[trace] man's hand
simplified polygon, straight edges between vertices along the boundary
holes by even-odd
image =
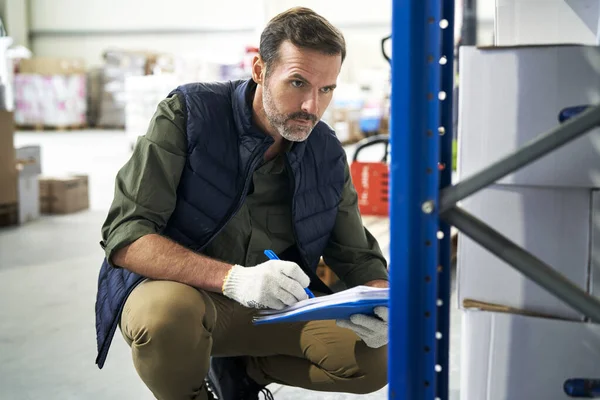
[[[296,263],[278,260],[271,260],[253,267],[246,268],[235,264],[224,280],[222,289],[224,295],[247,307],[254,308],[263,308],[280,309],[292,305],[301,300],[309,298],[304,290],[310,283],[310,279]]]
[[[389,311],[388,307],[381,306],[374,309],[376,317],[360,314],[352,315],[349,320],[336,320],[338,326],[353,330],[370,348],[378,348],[388,344],[388,321]],[[389,282],[384,280],[375,280],[363,284],[366,286],[381,288],[385,288],[389,287]]]
[[[374,309],[376,317],[362,314],[356,314],[351,316],[349,320],[337,320],[336,324],[341,327],[353,330],[365,343],[368,347],[377,348],[384,346],[388,343],[388,317],[389,311],[388,307],[381,306]]]

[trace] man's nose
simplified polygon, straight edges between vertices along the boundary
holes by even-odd
[[[318,115],[318,94],[314,93],[311,93],[310,97],[306,98],[303,103],[302,106],[302,111],[312,115]]]

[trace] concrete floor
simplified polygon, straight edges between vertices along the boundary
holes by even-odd
[[[42,171],[48,175],[72,172],[89,174],[90,183],[90,210],[65,216],[46,216],[22,226],[0,229],[0,322],[0,399],[14,400],[61,399],[153,399],[152,395],[140,381],[132,365],[129,349],[119,334],[116,335],[104,370],[98,370],[94,363],[96,352],[94,321],[94,307],[97,273],[103,254],[99,245],[100,229],[112,197],[114,175],[129,156],[128,140],[122,131],[82,131],[78,132],[19,132],[15,138],[15,146],[38,144],[42,146]],[[324,394],[287,387],[272,386],[276,399],[287,400],[308,398],[318,400],[367,399],[371,400],[387,398],[387,388],[367,396],[351,396],[343,394]],[[453,290],[451,339],[450,400],[458,399],[459,378],[460,314],[456,308],[455,292]]]

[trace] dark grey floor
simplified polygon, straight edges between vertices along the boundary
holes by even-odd
[[[71,215],[46,217],[19,227],[0,230],[0,400],[99,399],[149,399],[153,397],[140,381],[132,365],[128,348],[117,332],[105,368],[99,371],[94,364],[95,354],[94,306],[97,273],[102,255],[98,242],[100,238],[100,228],[112,195],[112,183],[116,172],[128,156],[127,142],[122,132],[90,132],[46,133],[22,133],[16,136],[16,144],[42,144],[43,173],[81,172],[90,174],[91,210]],[[317,400],[382,399],[388,398],[386,388],[368,396],[351,396],[343,394],[323,394],[287,387],[274,386],[275,398],[288,400],[308,398]],[[460,315],[453,300],[451,343],[451,400],[458,399],[459,375]],[[92,150],[100,150],[99,154],[92,154]]]

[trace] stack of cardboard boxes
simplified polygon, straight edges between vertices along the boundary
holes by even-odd
[[[95,74],[94,78],[100,81],[93,84],[99,88],[99,98],[91,100],[98,103],[91,106],[97,111],[96,121],[97,125],[103,127],[119,128],[126,126],[126,109],[127,97],[125,81],[127,77],[137,77],[173,71],[173,61],[170,56],[147,52],[110,49],[103,54],[105,62],[99,74]]]
[[[461,400],[499,399],[567,399],[563,386],[567,379],[600,377],[600,325],[589,322],[582,315],[464,235],[460,235],[458,251],[458,299],[464,311],[461,356]],[[521,42],[493,48],[462,47],[460,56],[461,86],[459,113],[458,173],[462,180],[559,125],[559,114],[568,107],[600,103],[600,48],[592,46],[554,44],[529,45],[524,35],[516,35]],[[589,294],[600,296],[600,127],[462,201],[462,207],[551,266]],[[542,3],[567,6],[562,0],[536,1],[535,12],[546,12]],[[517,33],[519,18],[503,10],[504,14],[511,15],[511,29]],[[516,10],[524,2],[513,1]],[[510,1],[498,1],[505,7]]]
[[[74,175],[63,177],[43,177],[41,163],[41,147],[36,145],[23,146],[15,149],[14,142],[15,123],[14,118],[14,113],[4,110],[0,110],[0,227],[22,224],[38,219],[41,213],[46,214],[64,214],[71,213],[89,208],[88,181],[87,176]]]
[[[17,202],[18,198],[17,185],[17,177],[16,160],[14,146],[14,126],[13,113],[5,110],[0,110],[0,226],[11,225],[17,223],[18,217],[18,211]]]

